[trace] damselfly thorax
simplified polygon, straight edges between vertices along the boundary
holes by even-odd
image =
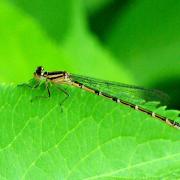
[[[71,82],[69,74],[65,71],[61,71],[49,72],[44,72],[44,71],[43,67],[38,67],[35,73],[34,72],[34,77],[39,80],[41,79],[45,79],[44,78],[48,81],[52,82],[53,83],[59,84],[66,83],[68,84],[68,82]]]

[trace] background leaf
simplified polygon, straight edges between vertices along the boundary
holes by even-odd
[[[156,1],[146,1],[139,0],[130,2],[129,9],[125,11],[123,16],[117,15],[116,20],[111,26],[109,31],[107,31],[105,36],[107,44],[110,49],[116,56],[119,61],[129,68],[140,83],[148,85],[155,88],[162,89],[169,94],[173,98],[172,101],[177,104],[177,108],[179,108],[179,104],[180,80],[180,59],[179,61],[180,53],[179,35],[180,27],[179,17],[180,15],[180,1],[176,0],[170,1],[171,0],[162,1],[164,0]]]
[[[3,64],[2,69],[3,72],[1,77],[1,81],[11,81],[16,82],[25,81],[32,75],[32,69],[39,65],[44,65],[44,66],[54,70],[63,69],[80,74],[89,74],[106,79],[122,80],[125,82],[132,81],[132,78],[128,71],[117,65],[112,55],[101,47],[100,43],[87,31],[83,20],[82,13],[83,9],[81,4],[76,2],[71,2],[72,18],[70,22],[71,28],[69,31],[69,27],[62,40],[52,38],[55,36],[54,31],[49,33],[49,29],[42,30],[42,23],[46,28],[47,18],[46,20],[47,13],[41,14],[41,19],[37,13],[38,9],[41,5],[41,1],[37,2],[34,2],[34,6],[29,7],[29,3],[21,4],[21,1],[15,4],[24,7],[23,11],[18,7],[13,4],[2,1],[1,6],[5,12],[1,15],[4,23],[1,35],[6,39],[0,43],[3,48],[2,50],[1,59],[8,59],[8,63],[0,62]],[[47,4],[43,4],[47,10],[52,11],[52,7]],[[63,31],[57,20],[58,27],[60,32]],[[32,16],[31,18],[25,13],[27,10]],[[9,72],[4,70],[9,66]],[[18,32],[15,34],[14,25]],[[7,22],[10,27],[5,27]],[[7,51],[11,51],[10,57]],[[12,40],[14,44],[11,49]],[[17,74],[18,69],[21,73]],[[119,76],[115,76],[115,74],[119,74]],[[49,26],[54,25],[50,23]],[[7,45],[7,38],[9,42]],[[102,69],[98,70],[100,66]],[[108,75],[106,71],[108,68]],[[39,26],[37,23],[40,21]],[[55,7],[55,4],[51,5]],[[49,28],[53,30],[53,27]]]

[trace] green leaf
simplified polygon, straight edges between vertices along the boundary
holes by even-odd
[[[117,64],[115,58],[105,49],[102,46],[95,37],[94,38],[87,29],[84,19],[84,8],[80,1],[68,1],[66,5],[68,13],[71,12],[71,17],[65,17],[67,16],[66,12],[58,15],[58,11],[53,11],[53,7],[56,7],[55,1],[43,4],[43,8],[47,10],[51,16],[49,16],[45,13],[39,13],[39,7],[42,6],[41,1],[34,1],[32,2],[19,0],[13,3],[6,1],[0,1],[0,7],[2,10],[0,13],[0,22],[2,26],[0,30],[0,46],[2,53],[0,53],[0,59],[4,60],[0,62],[0,82],[20,82],[25,81],[32,75],[32,70],[36,68],[36,66],[42,65],[49,70],[64,70],[80,74],[102,77],[105,79],[120,80],[124,82],[129,82],[133,79],[128,71],[121,66]],[[63,22],[67,20],[69,24],[64,26],[59,21],[63,18]],[[60,20],[56,21],[53,18],[54,13],[55,13]],[[62,2],[58,2],[58,7],[62,7],[63,0]],[[56,34],[59,33],[65,32],[63,37]],[[56,23],[57,29],[53,30]],[[56,39],[55,36],[59,36]]]
[[[68,67],[68,57],[64,51],[61,47],[57,47],[47,35],[36,21],[36,20],[31,17],[27,14],[26,14],[19,8],[6,1],[1,1],[0,4],[1,11],[0,12],[0,21],[1,25],[0,32],[0,39],[1,37],[0,46],[1,49],[0,58],[3,61],[0,61],[0,78],[1,82],[21,82],[26,80],[33,74],[32,69],[36,68],[38,65],[42,65],[47,66],[52,69],[56,67],[60,64],[62,69],[66,67],[71,68],[70,64]]]
[[[136,0],[138,1],[133,1],[123,14],[121,14],[116,18],[117,20],[111,28],[111,31],[106,33],[106,40],[109,47],[114,54],[130,69],[138,81],[144,84],[154,84],[163,81],[167,78],[175,78],[179,77],[180,73],[179,53],[180,51],[180,38],[179,34],[180,28],[179,24],[180,8],[180,1],[176,0],[160,0],[158,1],[154,0],[150,1]]]
[[[98,1],[94,0],[87,0],[82,3],[84,3],[86,8],[87,8],[88,14],[92,14],[97,12],[98,11],[100,10],[98,9],[103,9],[105,7],[109,4],[113,2],[113,0],[100,0]]]
[[[0,125],[1,129],[0,134],[0,179],[11,179],[94,179],[133,178],[157,178],[180,177],[180,131],[169,126],[145,114],[116,103],[74,87],[63,87],[71,95],[60,107],[60,104],[66,96],[54,86],[51,86],[51,98],[37,98],[40,96],[48,96],[43,84],[39,88],[33,89],[26,87],[7,86],[0,84]],[[155,104],[151,103],[149,105],[154,106],[156,112],[162,114],[179,121],[178,115],[180,111],[165,111],[165,107],[155,108]]]

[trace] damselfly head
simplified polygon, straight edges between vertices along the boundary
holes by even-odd
[[[44,68],[42,66],[38,66],[35,72],[34,71],[34,76],[36,79],[40,79],[44,74]]]

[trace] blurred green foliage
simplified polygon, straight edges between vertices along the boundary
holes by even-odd
[[[42,65],[49,70],[64,69],[79,74],[92,76],[103,79],[114,80],[153,88],[157,88],[169,93],[174,100],[173,104],[179,109],[180,75],[180,44],[179,38],[180,24],[179,20],[180,14],[180,2],[177,0],[162,0],[158,1],[152,0],[148,1],[138,0],[105,0],[97,1],[89,0],[85,1],[79,0],[71,0],[63,1],[59,0],[45,1],[41,0],[37,1],[11,0],[1,0],[0,5],[0,68],[0,81],[17,83],[28,80],[37,65]]]
[[[6,2],[1,2],[1,6],[4,10],[3,16],[4,14],[3,22],[11,24],[7,27],[3,24],[1,31],[4,31],[0,34],[5,34],[9,30],[9,35],[7,34],[5,41],[9,40],[9,44],[14,44],[11,48],[15,49],[10,53],[11,57],[10,58],[8,53],[4,53],[2,59],[9,59],[8,64],[2,62],[4,67],[4,72],[1,76],[1,80],[14,82],[25,81],[30,78],[32,73],[37,65],[42,65],[49,70],[65,69],[80,74],[87,74],[96,76],[100,76],[106,79],[115,77],[114,74],[120,74],[116,78],[116,80],[123,78],[127,81],[131,80],[125,71],[121,66],[119,67],[113,56],[101,46],[97,39],[90,34],[86,27],[83,12],[83,8],[82,3],[74,2],[67,2],[71,11],[71,17],[67,16],[66,11],[63,15],[65,19],[64,21],[68,21],[69,25],[65,30],[64,24],[59,24],[60,19],[58,15],[56,22],[58,27],[54,27],[54,24],[49,21],[57,16],[49,16],[49,11],[53,11],[53,6],[46,6],[47,10],[39,16],[39,14],[35,11],[40,11],[32,7],[36,6],[41,7],[41,2],[39,1],[32,5],[30,1],[31,6],[28,6],[28,1],[27,4],[15,1],[17,2],[14,5]],[[58,0],[57,5],[60,11],[64,7]],[[9,46],[4,46],[5,43],[1,41],[1,45],[5,48],[7,52],[10,48]],[[47,29],[47,19],[49,23],[48,26],[53,26],[51,29],[55,28],[52,33],[49,27]],[[9,67],[9,72],[6,72],[5,67]],[[12,62],[15,66],[11,66]],[[60,30],[62,25],[63,30]],[[8,14],[10,17],[6,18]],[[61,35],[58,35],[59,31]],[[15,33],[17,31],[20,33]]]

